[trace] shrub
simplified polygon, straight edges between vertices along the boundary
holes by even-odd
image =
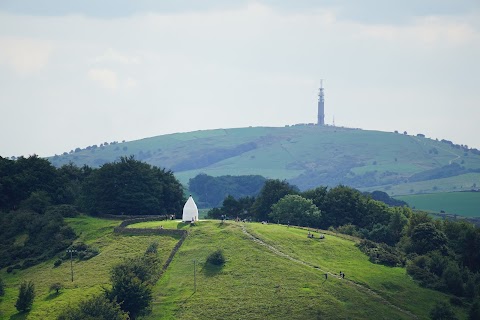
[[[459,298],[455,296],[454,296],[450,298],[450,304],[461,307],[462,305],[463,307],[463,303],[462,299]]]
[[[211,264],[218,266],[220,266],[224,264],[225,262],[226,261],[224,256],[222,250],[219,249],[212,253],[208,256],[206,261]]]
[[[54,267],[57,267],[61,265],[63,261],[64,260],[58,259],[54,262]]]
[[[159,244],[157,243],[159,242],[152,242],[148,247],[146,250],[145,254],[157,254]]]
[[[5,289],[5,286],[2,278],[0,278],[0,296],[3,296],[5,292],[4,287]]]
[[[37,263],[36,260],[32,259],[25,259],[22,265],[21,269],[25,269],[35,265]]]
[[[121,310],[119,305],[116,302],[108,300],[104,295],[98,295],[91,298],[87,300],[80,302],[79,306],[65,310],[59,315],[58,320],[72,320],[95,319],[122,320],[129,320],[128,314],[127,314]]]
[[[25,311],[31,308],[32,305],[35,297],[34,287],[34,283],[32,281],[26,282],[25,280],[21,285],[19,291],[19,293],[15,306],[18,311]]]
[[[57,282],[58,283],[52,283],[49,288],[49,291],[55,291],[55,292],[57,295],[62,288],[63,290],[63,288],[62,284]]]
[[[160,263],[157,257],[153,255],[145,255],[138,258],[129,259],[120,264],[115,266],[112,270],[111,275],[112,288],[109,290],[105,290],[106,296],[112,301],[116,300],[120,304],[120,308],[124,311],[129,313],[130,317],[134,319],[139,315],[144,314],[148,309],[152,300],[152,285],[158,280]]]
[[[480,319],[480,301],[476,300],[472,305],[469,312],[469,320],[476,320]]]
[[[435,275],[426,270],[419,267],[413,263],[412,263],[407,266],[407,273],[410,275],[423,286],[429,288],[439,288],[439,278]]]
[[[379,244],[369,240],[363,240],[357,245],[361,251],[368,255],[371,262],[393,267],[398,266],[405,266],[405,258],[403,254],[398,250],[383,243]]]
[[[46,212],[48,214],[58,214],[64,217],[75,217],[79,215],[79,213],[76,207],[72,205],[66,204],[63,204],[59,205],[51,206],[47,207]]]
[[[430,318],[433,320],[456,320],[458,319],[452,309],[447,303],[443,302],[438,302],[433,308],[430,313]]]

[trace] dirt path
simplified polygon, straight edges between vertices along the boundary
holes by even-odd
[[[401,308],[393,304],[377,293],[370,289],[358,283],[348,279],[343,279],[337,274],[331,272],[327,270],[322,269],[312,264],[290,256],[282,252],[273,246],[266,243],[262,240],[256,236],[252,234],[247,231],[245,225],[242,225],[242,232],[246,235],[252,240],[257,243],[267,248],[275,254],[284,258],[288,259],[292,261],[306,266],[311,267],[325,274],[327,274],[332,278],[344,281],[350,285],[354,286],[373,297],[379,300],[385,305],[387,305],[407,315],[413,319],[418,319],[418,317],[409,311]]]

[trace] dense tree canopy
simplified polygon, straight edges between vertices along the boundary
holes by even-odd
[[[272,206],[276,203],[282,198],[288,194],[298,194],[298,188],[292,185],[285,181],[277,180],[267,180],[261,190],[253,205],[252,209],[254,213],[256,221],[268,220],[268,215],[271,211]]]
[[[315,226],[319,225],[321,215],[320,211],[313,203],[311,199],[306,199],[299,195],[287,195],[272,206],[272,211],[269,215],[270,219],[273,221],[285,224],[290,224],[304,226]]]
[[[136,160],[132,157],[123,157],[117,162],[104,164],[100,169],[94,170],[87,180],[84,187],[83,192],[86,199],[84,202],[85,207],[90,213],[123,214],[129,215],[152,214],[180,214],[185,201],[182,186],[174,176],[171,171],[167,171]]]
[[[201,207],[209,208],[216,207],[221,205],[225,197],[229,195],[236,199],[247,197],[256,196],[260,191],[266,180],[264,177],[257,175],[233,176],[228,175],[224,176],[213,177],[205,174],[200,174],[189,180],[189,188],[190,192],[194,193],[198,198],[197,204]]]

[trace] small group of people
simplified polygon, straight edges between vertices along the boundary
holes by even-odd
[[[307,235],[307,238],[315,238],[313,233],[312,233],[309,231]],[[324,234],[320,234],[319,239],[323,239],[325,238]]]

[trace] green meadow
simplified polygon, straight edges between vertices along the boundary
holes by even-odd
[[[99,219],[84,216],[77,218],[65,218],[80,236],[78,240],[99,249],[100,253],[96,256],[86,261],[73,260],[74,282],[71,281],[71,272],[70,261],[66,260],[58,267],[54,267],[55,258],[24,270],[17,270],[8,274],[5,269],[0,271],[0,275],[6,283],[6,293],[4,297],[0,297],[0,319],[55,319],[61,310],[101,291],[103,286],[109,285],[109,272],[114,265],[129,257],[140,255],[145,251],[149,244],[155,241],[159,242],[158,252],[164,262],[178,240],[168,236],[163,237],[153,236],[131,236],[117,235],[113,233],[113,228],[121,223],[120,221]],[[18,293],[18,287],[23,280],[32,280],[35,285],[36,296],[31,312],[24,314],[19,314],[14,306]],[[60,282],[64,288],[58,295],[49,291],[50,284]]]
[[[468,217],[480,217],[480,192],[450,192],[446,193],[421,194],[395,197],[397,199],[407,202],[411,207],[415,207],[417,209],[428,211],[439,212],[443,211],[449,214],[456,214]]]
[[[179,221],[164,221],[144,222],[128,226],[138,228],[185,229],[189,234],[170,265],[155,286],[151,313],[142,319],[413,319],[427,319],[430,310],[437,301],[448,301],[450,296],[419,287],[406,273],[404,268],[391,268],[374,264],[355,246],[356,239],[325,232],[325,239],[308,239],[306,230],[280,225],[266,225],[255,223],[222,222],[214,220],[201,220],[195,225],[185,224]],[[70,265],[68,260],[56,268],[52,267],[54,259],[22,271],[17,270],[9,274],[3,269],[0,274],[6,283],[6,295],[0,299],[0,319],[54,319],[62,309],[98,292],[109,283],[109,271],[113,265],[128,257],[142,254],[151,242],[159,241],[159,256],[164,262],[179,239],[168,236],[129,236],[113,234],[113,229],[120,221],[83,217],[66,219],[80,235],[79,240],[99,249],[100,254],[87,261],[73,261],[74,282],[70,282]],[[14,307],[19,284],[24,280],[34,280],[37,295],[31,312],[19,315]],[[207,257],[217,249],[222,249],[227,261],[223,267],[212,266],[206,262]],[[59,295],[47,292],[52,282],[60,282],[65,287]],[[465,310],[454,308],[460,318],[465,318]],[[338,278],[339,271],[345,272],[346,279]]]

